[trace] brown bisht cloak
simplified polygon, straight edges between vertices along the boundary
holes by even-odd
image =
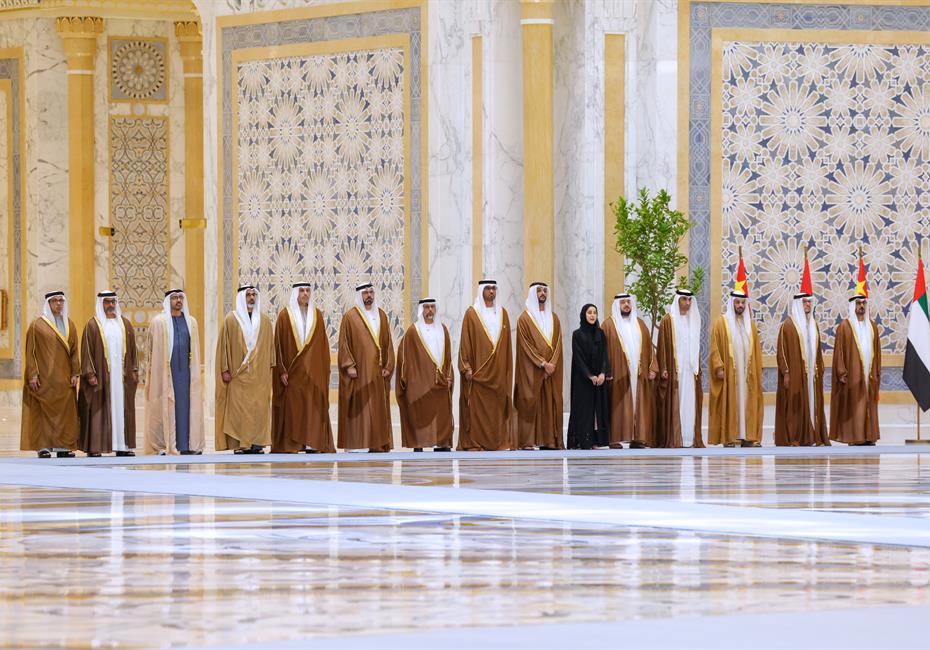
[[[335,452],[329,412],[330,353],[329,342],[321,312],[316,308],[312,331],[307,342],[298,344],[298,333],[287,309],[283,309],[278,316],[275,328],[275,354],[276,364],[274,368],[272,421],[272,453],[290,453],[299,451],[307,447],[326,453]],[[286,372],[288,376],[287,387],[281,381],[281,377]]]
[[[513,359],[510,344],[510,325],[507,311],[501,308],[501,328],[499,333],[489,333],[474,308],[469,306],[464,315],[458,358],[458,365],[461,381],[459,405],[459,432],[458,451],[491,451],[508,450],[514,447],[511,423],[512,413],[511,393],[513,385]],[[472,379],[468,381],[465,374],[472,371]]]
[[[553,329],[551,342],[547,340],[531,315],[525,309],[518,319],[516,347],[514,402],[517,414],[517,435],[519,448],[542,446],[564,450],[563,429],[563,360],[560,323],[558,317],[553,313]],[[555,372],[547,378],[545,372],[540,366],[544,362],[555,364]]]
[[[710,375],[709,416],[709,427],[708,436],[710,444],[723,444],[739,441],[739,403],[737,389],[736,366],[727,316],[721,315],[715,322],[712,329],[708,367]],[[750,320],[751,330],[746,362],[745,440],[761,443],[764,408],[762,388],[762,359],[761,346],[755,321]],[[717,379],[717,371],[722,367],[724,371],[724,379]]]
[[[657,404],[655,424],[657,443],[657,447],[679,448],[683,445],[679,409],[679,377],[675,346],[674,324],[671,315],[666,314],[660,322],[656,355],[658,371],[656,396]],[[702,404],[703,396],[701,371],[695,377],[695,414],[693,448],[704,448],[702,437]],[[663,373],[668,373],[668,378],[663,380]]]
[[[390,413],[390,383],[395,365],[395,356],[388,319],[384,311],[379,308],[380,327],[377,339],[365,316],[355,307],[344,314],[340,328],[338,350],[339,382],[338,429],[338,447],[345,449],[368,449],[375,452],[390,451],[393,447],[393,434]],[[346,372],[352,367],[356,368],[357,376],[354,380]],[[381,376],[384,368],[388,371],[387,377]]]
[[[817,352],[814,364],[814,407],[809,410],[808,375],[810,371],[802,346],[802,341],[792,318],[787,318],[781,326],[777,344],[778,384],[777,382],[774,439],[776,446],[798,446],[829,445],[824,412],[824,397],[823,388],[824,364],[819,331],[817,327]],[[788,377],[788,388],[784,386],[784,376]]]
[[[124,391],[124,429],[126,446],[130,451],[136,447],[135,405],[135,394],[138,383],[138,369],[136,341],[134,331],[129,321],[123,316],[124,338],[124,349],[122,377],[111,377],[107,359],[106,341],[96,318],[91,318],[84,329],[81,347],[81,375],[78,405],[81,424],[80,447],[85,453],[112,453],[112,434],[110,416],[110,381],[123,381]],[[97,386],[91,386],[87,380],[91,374],[96,374]]]
[[[395,389],[400,415],[403,446],[408,448],[447,447],[451,448],[454,428],[452,409],[453,375],[451,355],[451,342],[448,330],[443,324],[444,338],[443,358],[434,360],[415,325],[409,326],[398,346],[397,357],[397,377]]]
[[[844,319],[836,329],[833,363],[830,414],[830,439],[849,444],[878,441],[880,435],[878,413],[881,367],[881,346],[878,330],[874,321],[870,321],[873,330],[872,363],[867,376],[864,370],[857,336],[848,320]],[[841,382],[842,377],[846,379],[845,383]]]
[[[272,323],[265,314],[260,314],[261,324],[259,334],[254,349],[248,353],[244,334],[234,312],[230,312],[226,316],[220,330],[216,354],[216,384],[215,447],[217,451],[242,448],[248,448],[252,445],[267,446],[271,444],[271,411],[270,406],[272,375],[272,369],[275,363]],[[233,376],[228,384],[223,382],[222,374],[225,370]]]
[[[175,414],[175,395],[170,362],[172,350],[168,348],[167,328],[174,324],[162,314],[157,314],[150,322],[148,335],[148,372],[144,391],[145,407],[145,428],[144,445],[146,455],[164,452],[169,455],[177,455],[177,426]],[[203,451],[205,442],[199,337],[199,328],[196,319],[190,317],[190,355],[189,364],[190,374],[188,436],[188,448],[192,451]]]
[[[649,372],[658,372],[657,360],[651,341],[649,330],[642,319],[637,318],[641,336],[641,346],[638,372],[636,404],[634,408],[631,386],[630,368],[623,342],[612,316],[606,319],[602,325],[608,344],[608,349],[612,370],[612,378],[609,384],[611,412],[610,444],[637,441],[649,447],[657,447],[654,423],[655,411],[655,381],[649,379]]]
[[[27,329],[24,356],[24,384],[22,401],[21,450],[36,450],[57,448],[72,450],[77,448],[79,433],[79,421],[77,407],[77,391],[71,384],[71,378],[81,374],[75,327],[71,320],[67,319],[67,337],[63,337],[55,325],[40,316]],[[32,391],[27,383],[34,378],[38,378],[41,387],[36,391]]]

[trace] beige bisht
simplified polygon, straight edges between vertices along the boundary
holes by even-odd
[[[239,288],[236,300],[236,309],[226,315],[220,331],[216,354],[216,397],[215,442],[217,451],[250,447],[251,445],[266,446],[271,445],[271,416],[272,370],[275,364],[273,330],[271,320],[261,312],[261,297],[258,297],[251,313],[247,310],[245,294],[248,289],[255,289],[250,284]],[[227,385],[222,378],[223,371],[231,373],[231,380]]]
[[[46,293],[42,316],[36,319],[27,329],[24,360],[24,384],[22,402],[21,435],[21,450],[59,449],[72,450],[77,448],[79,432],[79,421],[77,409],[77,392],[71,378],[79,376],[81,371],[74,323],[68,318],[66,301],[62,314],[56,317],[49,306],[49,299],[65,295],[60,291]],[[38,390],[33,391],[28,384],[33,379],[38,380]]]
[[[182,290],[173,290],[166,293],[162,313],[155,315],[150,322],[148,334],[148,365],[146,385],[144,390],[145,412],[144,450],[146,454],[165,453],[171,455],[179,454],[176,442],[175,396],[170,365],[174,332],[170,307],[171,294],[180,293],[184,298],[182,312],[188,327],[191,348],[189,361],[190,375],[189,406],[189,451],[202,452],[205,444],[201,371],[199,345],[199,329],[197,321],[189,313],[186,296]]]
[[[745,294],[732,291],[728,301],[727,312],[719,317],[712,328],[711,343],[709,359],[710,403],[708,440],[709,444],[732,444],[742,440],[761,443],[764,406],[762,388],[762,357],[761,346],[755,321],[750,316],[748,303],[742,318],[737,318],[733,305],[734,298],[745,298]],[[722,368],[724,372],[724,379],[717,379],[717,373]]]
[[[423,306],[430,303],[435,305],[435,300],[425,299],[419,302],[417,321],[408,328],[398,347],[396,393],[400,415],[403,446],[409,448],[423,448],[428,447],[451,448],[454,429],[452,407],[453,377],[450,336],[448,330],[437,316],[431,325],[423,320]]]
[[[530,286],[524,312],[518,317],[515,366],[514,404],[517,412],[517,435],[520,448],[538,447],[564,449],[563,425],[563,364],[562,335],[559,319],[551,310],[551,296],[546,302],[542,311],[538,307],[536,287],[547,285],[540,283],[535,283]],[[555,367],[553,374],[547,377],[543,368],[543,363],[552,363]]]

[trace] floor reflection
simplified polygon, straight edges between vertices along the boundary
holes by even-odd
[[[759,539],[589,525],[549,525],[524,521],[215,499],[0,486],[1,630],[0,648],[83,646],[106,640],[121,647],[220,644],[352,633],[404,631],[451,625],[503,625],[753,612],[802,611],[817,608],[930,603],[930,550]]]
[[[930,518],[930,459],[913,453],[914,455],[785,457],[778,456],[651,457],[515,460],[450,459],[405,461],[269,463],[137,466],[132,469],[162,470],[318,480],[333,480],[372,483],[442,486],[636,498],[655,498],[723,505],[807,509],[837,512]]]

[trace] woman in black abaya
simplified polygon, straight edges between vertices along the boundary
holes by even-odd
[[[609,394],[606,382],[612,375],[605,334],[598,324],[598,308],[592,304],[586,304],[581,311],[579,328],[573,332],[572,343],[571,399],[568,432],[568,449],[586,449],[607,446],[609,441]]]

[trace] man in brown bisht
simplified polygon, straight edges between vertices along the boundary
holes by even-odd
[[[712,328],[710,351],[708,363],[710,375],[710,404],[708,437],[710,444],[722,444],[726,447],[761,447],[763,409],[761,347],[756,325],[748,306],[748,295],[741,291],[731,291],[726,312],[718,317]]]
[[[339,383],[338,428],[338,446],[351,452],[387,452],[393,448],[393,434],[390,413],[390,382],[395,366],[395,356],[389,321],[385,312],[378,307],[372,283],[365,283],[356,287],[356,305],[344,314],[340,328],[338,348]]]
[[[627,293],[619,293],[613,300],[610,317],[603,322],[613,374],[610,383],[610,448],[622,449],[622,442],[628,442],[631,448],[638,449],[657,446],[654,428],[654,381],[659,371],[648,328],[643,320],[639,318],[634,297]]]
[[[395,388],[400,415],[403,446],[422,452],[424,447],[433,447],[436,452],[451,452],[454,426],[452,408],[453,375],[451,353],[451,341],[447,327],[438,319],[436,301],[430,297],[419,301],[417,320],[406,331],[398,346],[397,357],[397,376]]]
[[[49,458],[53,452],[59,457],[73,457],[78,444],[79,428],[76,387],[80,376],[77,336],[73,322],[68,317],[67,302],[63,291],[45,293],[42,315],[32,322],[27,330],[24,357],[25,362],[21,426],[21,450],[36,450],[39,458]]]
[[[186,296],[181,288],[166,291],[163,303],[163,311],[152,318],[149,325],[148,348],[148,374],[144,392],[146,412],[145,441],[145,454],[200,455],[204,447],[204,424],[198,323],[189,313]]]
[[[271,414],[270,403],[272,384],[272,370],[275,364],[274,340],[271,321],[261,310],[260,294],[253,285],[242,285],[237,292],[235,309],[226,315],[220,329],[216,355],[216,393],[215,444],[217,452],[233,448],[235,454],[263,454],[265,446],[271,445]]]
[[[478,294],[474,304],[466,310],[463,321],[458,358],[458,366],[462,383],[459,402],[459,432],[458,451],[510,450],[514,447],[511,425],[512,408],[511,395],[513,384],[513,361],[510,338],[510,323],[507,311],[498,304],[496,280],[484,279],[478,283]]]
[[[686,289],[678,289],[674,301],[667,308],[667,312],[660,322],[656,355],[659,377],[657,392],[656,426],[658,446],[669,448],[691,447],[704,448],[701,434],[702,406],[703,395],[700,356],[701,319],[697,306],[693,304],[693,292]]]
[[[800,293],[793,297],[789,318],[784,321],[780,329],[777,345],[778,384],[776,390],[776,401],[774,438],[776,446],[812,446],[829,445],[824,414],[824,400],[823,385],[824,367],[819,328],[813,313],[813,290],[808,262],[806,258]]]
[[[117,456],[135,456],[135,394],[138,382],[138,367],[135,334],[130,322],[122,316],[116,292],[104,291],[97,294],[96,313],[87,323],[83,332],[81,350],[81,378],[78,404],[81,424],[80,447],[88,456],[98,457],[103,453],[115,452]]]
[[[514,399],[517,416],[517,428],[518,444],[521,449],[564,449],[563,432],[563,361],[560,323],[558,317],[552,313],[551,302],[548,297],[548,285],[536,281],[529,286],[525,309],[518,319],[517,328]]]
[[[858,283],[856,294],[850,299],[848,317],[841,322],[836,330],[831,393],[830,436],[832,440],[856,446],[872,446],[879,438],[878,404],[881,376],[881,344],[877,327],[870,317],[868,307],[868,296],[864,278],[864,270],[859,270],[862,280]]]
[[[310,283],[294,283],[292,288],[288,305],[278,316],[274,335],[276,364],[274,369],[272,425],[272,453],[331,453],[335,451],[329,413],[330,351],[329,342],[321,311],[311,302]]]

